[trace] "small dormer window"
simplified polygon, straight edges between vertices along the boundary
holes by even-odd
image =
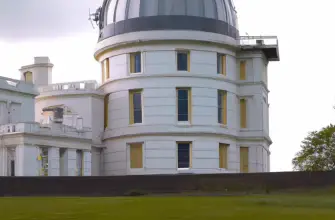
[[[29,71],[24,73],[25,81],[25,82],[29,82],[32,83],[33,81],[33,77],[32,72]]]

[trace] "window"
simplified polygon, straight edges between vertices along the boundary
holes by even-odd
[[[222,90],[218,90],[218,123],[226,125],[227,123],[227,92]]]
[[[246,61],[240,61],[240,80],[246,80]]]
[[[130,147],[130,168],[133,169],[143,168],[143,148],[142,143],[133,143],[129,145]]]
[[[142,123],[142,90],[131,90],[129,93],[130,111],[130,124]]]
[[[249,171],[249,148],[247,147],[240,147],[240,172],[243,173],[248,173]]]
[[[246,99],[240,99],[240,127],[242,128],[246,128],[247,126],[247,106]]]
[[[102,83],[106,82],[110,77],[109,61],[108,57],[107,59],[105,59],[102,63]]]
[[[177,88],[177,107],[178,121],[189,121],[190,123],[191,115],[191,90],[188,88]]]
[[[219,74],[226,75],[226,55],[222,54],[218,54],[217,57],[217,73]]]
[[[219,147],[219,168],[223,168],[227,169],[228,167],[228,149],[229,145],[227,144],[221,144],[220,142]]]
[[[108,112],[109,98],[109,94],[107,94],[104,99],[104,128],[106,129],[108,126],[108,114],[109,116]]]
[[[25,82],[29,82],[32,83],[33,81],[33,77],[32,72],[28,72],[30,71],[24,73],[25,81]]]
[[[130,56],[130,73],[140,73],[141,71],[141,53],[139,52],[135,53],[131,53]]]
[[[191,167],[192,154],[192,150],[191,143],[187,143],[179,142],[181,143],[177,143],[178,147],[178,169],[189,168]]]
[[[180,71],[190,71],[190,52],[188,51],[177,51],[177,70]]]

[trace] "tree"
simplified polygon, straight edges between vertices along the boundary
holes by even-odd
[[[310,132],[308,136],[302,141],[301,149],[292,160],[293,165],[295,170],[302,171],[326,171],[335,170],[335,125],[330,124],[329,126],[323,128],[319,131]]]

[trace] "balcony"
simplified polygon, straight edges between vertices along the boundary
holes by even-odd
[[[41,124],[34,122],[28,122],[26,123],[22,123],[10,124],[0,125],[0,135],[3,135],[17,133],[21,133],[34,134],[50,136],[61,136],[72,137],[77,138],[92,139],[92,132],[90,128],[86,128],[84,127],[79,129],[72,127],[60,124]]]
[[[240,36],[239,39],[240,46],[242,51],[252,51],[259,50],[263,51],[263,52],[269,61],[280,61],[279,52],[278,38],[275,36]]]
[[[85,81],[71,82],[65,83],[53,84],[45,86],[41,86],[37,89],[40,93],[56,91],[73,91],[77,90],[88,91],[94,91],[98,88],[98,84],[97,82],[92,80],[93,81]]]

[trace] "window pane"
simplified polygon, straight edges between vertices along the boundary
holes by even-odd
[[[222,108],[218,108],[218,123],[223,123],[222,116]]]
[[[178,121],[188,121],[188,114],[178,114]]]
[[[188,112],[188,101],[186,100],[178,100],[178,114],[187,114]]]
[[[222,92],[220,91],[218,91],[218,107],[221,108],[222,106]]]
[[[188,65],[187,58],[188,54],[186,53],[178,53],[177,56],[177,69],[180,71],[186,71],[188,70],[187,65],[188,67],[187,63]]]
[[[141,93],[134,93],[133,97],[133,101],[134,109],[141,109]]]
[[[188,99],[188,90],[186,89],[178,89],[178,98],[179,100],[184,99]]]
[[[136,73],[141,72],[141,54],[139,53],[137,54],[135,54],[135,68],[134,68]]]
[[[136,110],[135,108],[134,113],[134,123],[142,123],[142,111],[140,110]]]
[[[189,144],[178,144],[178,168],[189,168],[190,166],[190,148]]]
[[[218,74],[222,73],[222,57],[223,56],[219,55],[217,57],[217,73],[220,73]]]

